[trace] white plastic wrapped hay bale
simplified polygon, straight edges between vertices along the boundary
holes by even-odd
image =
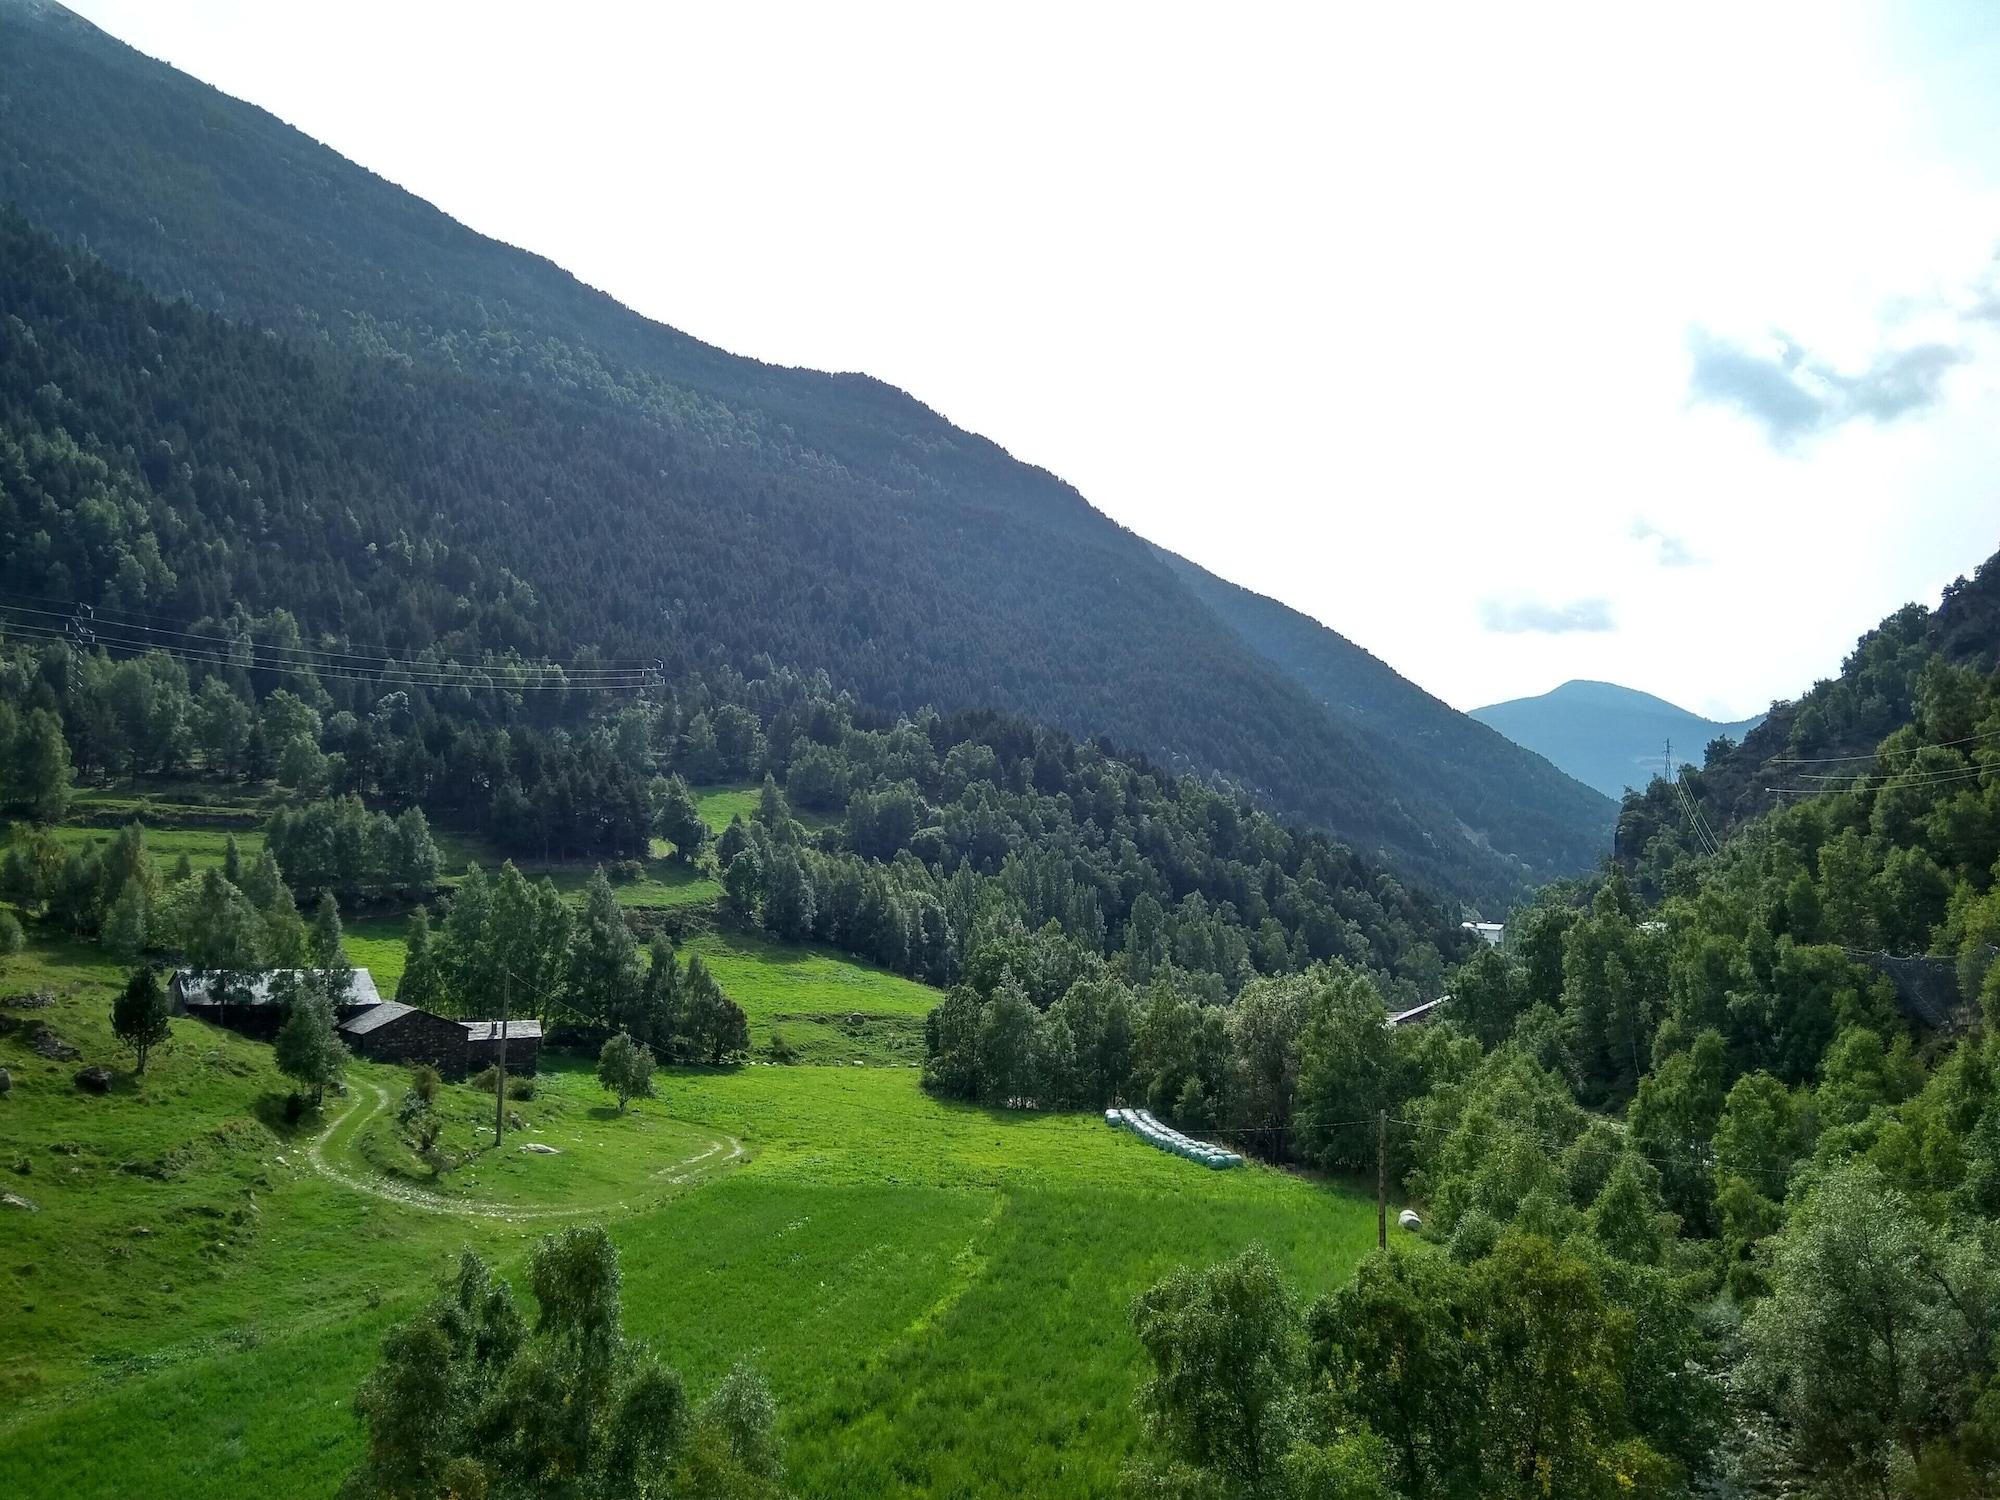
[[[1412,1209],[1406,1208],[1398,1214],[1398,1224],[1403,1230],[1414,1232],[1422,1229],[1422,1221],[1418,1213]]]

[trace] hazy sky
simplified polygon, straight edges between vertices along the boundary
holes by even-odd
[[[1162,6],[427,4],[411,0],[70,0],[112,33],[278,115],[486,233],[541,252],[643,312],[733,350],[784,363],[873,373],[1067,479],[1122,524],[1315,616],[1462,708],[1598,676],[1733,718],[1833,671],[1859,631],[2000,547],[2000,5]]]

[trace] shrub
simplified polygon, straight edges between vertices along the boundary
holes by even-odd
[[[509,1073],[505,1086],[505,1096],[514,1100],[530,1100],[535,1097],[536,1089],[535,1079],[530,1075]],[[465,1083],[469,1089],[489,1095],[494,1092],[498,1079],[497,1065],[490,1065],[468,1078]]]
[[[617,861],[610,867],[610,877],[614,882],[625,884],[637,883],[645,878],[646,872],[644,864],[639,859],[625,858]]]
[[[800,1053],[780,1033],[774,1032],[765,1048],[771,1060],[780,1064],[792,1064],[798,1060]]]
[[[436,1100],[442,1088],[442,1079],[436,1068],[427,1064],[418,1064],[411,1069],[410,1091],[427,1104]]]

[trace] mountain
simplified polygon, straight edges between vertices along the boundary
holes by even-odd
[[[1642,787],[1659,771],[1668,741],[1677,744],[1676,759],[1699,762],[1705,747],[1719,736],[1739,741],[1764,718],[1760,716],[1731,724],[1707,719],[1651,694],[1605,682],[1573,679],[1542,695],[1503,702],[1472,710],[1470,717],[1493,728],[1518,745],[1540,754],[1570,775],[1610,797],[1620,797],[1628,787]]]
[[[1549,867],[1584,868],[1601,850],[1600,830],[1616,814],[1616,804],[1539,755],[1432,696],[1362,648],[1300,612],[1224,580],[1163,549],[1157,554],[1247,645],[1304,690],[1336,720],[1351,727],[1381,761],[1399,765],[1404,783],[1427,804],[1443,808],[1498,847],[1528,854]]]
[[[1825,790],[1830,780],[1870,773],[1880,743],[1918,718],[1926,668],[1934,661],[1987,673],[2000,669],[2000,556],[1999,552],[1945,588],[1935,609],[1913,601],[1861,636],[1836,677],[1821,680],[1795,700],[1780,703],[1728,753],[1707,763],[1689,783],[1710,822],[1722,832],[1774,807],[1803,790]]]
[[[0,0],[0,196],[56,244],[73,296],[45,277],[13,288],[11,339],[52,373],[13,409],[22,454],[42,459],[36,502],[0,510],[0,584],[17,593],[124,606],[172,624],[283,605],[328,650],[577,653],[751,672],[764,660],[821,672],[881,710],[991,706],[1142,751],[1328,829],[1411,878],[1470,899],[1502,901],[1535,881],[1580,870],[1610,839],[1603,806],[1515,761],[1494,770],[1487,791],[1442,805],[1430,789],[1453,774],[1385,743],[1354,709],[1296,677],[1204,602],[1186,575],[1059,480],[870,377],[787,369],[737,357],[637,315],[541,258],[483,237],[259,110],[140,55],[48,0]],[[55,457],[95,436],[106,504],[93,507]],[[257,351],[168,307],[198,308],[271,340]],[[153,305],[86,271],[89,257],[139,282]],[[39,257],[31,235],[9,235],[20,256]]]

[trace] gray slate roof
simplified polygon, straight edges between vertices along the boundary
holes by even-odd
[[[274,992],[275,981],[286,975],[309,979],[316,971],[298,970],[272,970],[257,974],[237,975],[227,998],[229,1004],[270,1005],[278,1002]],[[214,977],[207,972],[185,969],[176,972],[175,980],[187,1005],[214,1005],[222,1002],[212,993]],[[338,1002],[342,1007],[378,1006],[383,1003],[368,969],[352,969],[348,993]]]
[[[378,1003],[342,1024],[340,1030],[357,1036],[369,1033],[411,1012],[417,1008],[399,1002],[388,1001]]]
[[[528,1039],[539,1040],[542,1036],[542,1026],[538,1020],[510,1019],[506,1023],[506,1038],[510,1041]],[[461,1021],[466,1029],[472,1042],[489,1042],[498,1040],[501,1023],[496,1020]]]

